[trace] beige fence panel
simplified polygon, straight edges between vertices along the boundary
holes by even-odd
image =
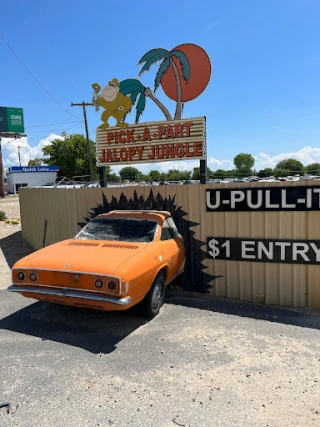
[[[129,200],[135,193],[145,201],[150,195],[151,189],[155,198],[159,194],[164,198],[175,197],[176,208],[181,207],[186,214],[183,219],[195,224],[189,229],[189,236],[193,236],[192,244],[197,245],[207,254],[207,237],[221,237],[230,238],[320,240],[320,211],[232,212],[206,212],[206,189],[272,187],[276,183],[245,183],[247,184],[189,185],[169,185],[153,187],[144,186],[77,189],[40,189],[21,188],[19,192],[20,198],[22,229],[23,236],[34,249],[40,249],[43,244],[45,219],[47,219],[46,245],[72,237],[80,230],[78,223],[84,222],[98,205],[103,203],[103,193],[110,204],[113,196],[118,203],[122,194]],[[258,303],[288,305],[300,307],[320,308],[320,265],[268,263],[244,261],[216,260],[205,257],[202,261],[204,268],[203,272],[216,277],[209,283],[208,292],[216,296],[239,299]],[[317,181],[280,182],[278,187],[299,186],[317,186]],[[194,246],[192,255],[197,257]]]

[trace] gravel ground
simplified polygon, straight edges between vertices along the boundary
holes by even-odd
[[[0,220],[0,275],[3,278],[0,281],[0,289],[6,289],[11,280],[11,268],[15,261],[30,253],[32,250],[30,246],[21,238],[21,224],[7,224]],[[0,199],[0,211],[5,212],[7,219],[16,219],[20,218],[19,196],[13,196]]]
[[[4,199],[0,199],[0,211],[4,211],[7,217],[7,219],[15,219],[20,218],[19,196],[9,196],[11,197],[7,197]]]
[[[320,319],[285,310],[215,299],[188,297],[176,292],[167,295],[166,302],[159,315],[148,323],[133,310],[122,313],[104,313],[37,302],[2,290],[0,294],[0,337],[1,361],[0,402],[11,402],[10,414],[4,408],[0,410],[0,427],[76,427],[80,426],[147,427],[267,427],[320,426]]]

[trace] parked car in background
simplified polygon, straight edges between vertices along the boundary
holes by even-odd
[[[226,179],[220,180],[221,185],[222,184],[228,184],[232,182],[233,182],[233,178],[224,178]]]
[[[183,272],[185,260],[185,249],[183,240],[169,212],[163,211],[113,211],[94,218],[72,239],[68,239],[39,250],[20,260],[12,267],[12,283],[8,290],[34,299],[80,307],[85,307],[107,311],[128,309],[140,302],[147,316],[151,318],[158,314],[164,299],[166,285]]]

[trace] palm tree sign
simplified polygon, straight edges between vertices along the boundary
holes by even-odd
[[[150,97],[156,104],[161,110],[165,116],[167,120],[173,120],[169,112],[165,106],[155,97],[150,89],[145,87],[139,80],[135,79],[127,79],[120,82],[120,92],[124,95],[129,96],[133,104],[135,104],[137,100],[136,109],[136,114],[135,123],[139,123],[139,119],[145,108],[146,102],[146,97]]]
[[[155,78],[154,87],[155,85],[154,92],[156,91],[160,84],[163,76],[168,70],[170,65],[172,66],[176,80],[177,94],[177,104],[175,113],[174,120],[178,120],[181,119],[182,113],[182,90],[178,67],[172,58],[175,57],[179,59],[181,66],[182,70],[182,74],[185,81],[188,82],[190,75],[190,66],[189,61],[187,57],[182,51],[176,50],[169,51],[165,49],[157,49],[153,49],[146,53],[139,61],[138,65],[144,64],[139,74],[140,75],[144,72],[149,70],[152,65],[159,61],[162,61],[159,68]]]

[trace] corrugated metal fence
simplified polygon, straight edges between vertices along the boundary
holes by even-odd
[[[184,289],[202,292],[208,291],[214,295],[261,303],[287,305],[298,307],[320,308],[320,265],[291,263],[238,261],[234,260],[214,259],[208,256],[208,238],[221,237],[230,238],[292,240],[320,240],[320,210],[290,211],[242,211],[230,212],[226,211],[208,212],[206,206],[206,189],[210,190],[274,187],[275,183],[262,183],[203,185],[174,185],[151,187],[140,187],[71,189],[33,189],[23,188],[19,190],[22,228],[23,236],[35,250],[41,248],[43,244],[44,224],[47,219],[46,245],[72,237],[80,230],[80,223],[86,223],[91,216],[115,209],[163,209],[171,211],[181,233],[185,239],[187,250],[186,266],[187,270],[183,285]],[[283,188],[295,186],[318,186],[316,181],[282,182],[276,185]]]

